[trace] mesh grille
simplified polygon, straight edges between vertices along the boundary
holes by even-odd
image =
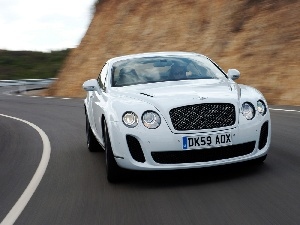
[[[174,129],[179,131],[190,130],[210,129],[215,128],[230,126],[234,125],[236,118],[235,113],[235,109],[234,105],[227,103],[202,103],[204,104],[191,105],[175,108],[169,112]]]
[[[151,154],[155,162],[162,164],[173,164],[186,163],[205,162],[232,158],[245,155],[252,153],[255,147],[255,141],[242,144],[223,147],[211,148],[207,149],[195,150],[171,151],[165,152],[152,152]]]

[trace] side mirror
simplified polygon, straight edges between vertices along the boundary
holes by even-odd
[[[91,79],[86,81],[85,81],[82,86],[85,91],[95,91],[99,90],[98,85],[98,83],[96,79]]]
[[[229,69],[227,74],[229,78],[232,78],[230,79],[235,80],[239,78],[240,76],[240,72],[236,69]]]

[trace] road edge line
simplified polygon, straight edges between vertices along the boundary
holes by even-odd
[[[1,225],[12,225],[18,218],[24,209],[34,193],[43,177],[44,174],[48,165],[48,163],[50,159],[51,147],[50,142],[48,137],[44,131],[34,124],[25,120],[10,116],[2,114],[0,114],[0,116],[9,118],[17,120],[22,122],[25,123],[33,128],[38,132],[41,137],[43,144],[43,151],[41,160],[37,169],[35,173],[27,187],[18,200],[3,220],[0,224]]]

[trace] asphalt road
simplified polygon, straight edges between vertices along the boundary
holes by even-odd
[[[105,172],[105,158],[102,152],[92,153],[87,150],[85,136],[85,122],[82,99],[66,99],[8,95],[7,91],[13,87],[1,87],[0,92],[0,113],[28,121],[42,129],[47,135],[51,144],[51,156],[43,177],[36,190],[23,211],[14,223],[19,225],[64,224],[85,224],[148,225],[221,224],[239,225],[244,224],[266,225],[271,224],[296,225],[300,224],[300,152],[299,148],[300,138],[300,107],[287,107],[271,106],[272,128],[272,141],[269,156],[262,166],[244,165],[227,166],[204,169],[164,172],[137,172],[125,174],[124,180],[117,184],[111,184],[107,182]],[[0,222],[5,218],[31,180],[41,160],[43,148],[43,143],[38,132],[23,122],[6,117],[0,116]],[[273,110],[277,108],[287,109],[296,111]]]

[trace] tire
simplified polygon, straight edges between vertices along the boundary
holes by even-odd
[[[117,165],[112,149],[109,135],[106,122],[104,120],[104,132],[105,146],[106,164],[106,168],[107,180],[112,183],[116,183],[116,182],[120,181],[121,168]]]
[[[92,129],[91,129],[90,125],[87,114],[86,117],[86,131],[87,145],[90,152],[95,152],[100,151],[101,148],[93,133]]]

